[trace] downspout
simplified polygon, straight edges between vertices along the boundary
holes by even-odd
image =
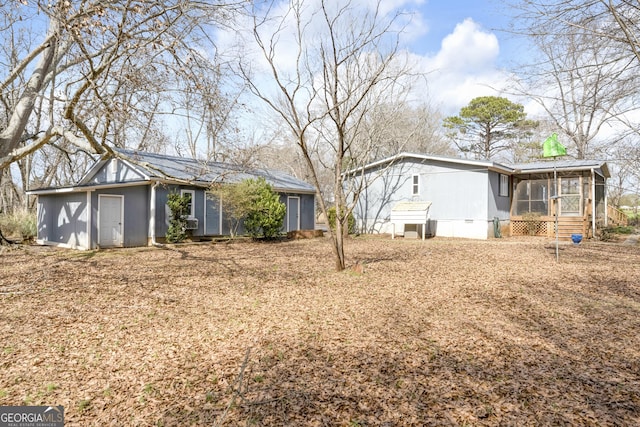
[[[592,235],[594,239],[596,236],[596,225],[597,207],[596,192],[595,177],[595,173],[593,168],[591,168],[591,183],[592,189],[591,187],[592,197]],[[606,218],[606,212],[605,215]]]

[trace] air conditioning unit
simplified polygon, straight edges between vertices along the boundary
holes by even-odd
[[[198,219],[196,218],[187,218],[186,221],[186,229],[190,230],[194,230],[198,228]]]

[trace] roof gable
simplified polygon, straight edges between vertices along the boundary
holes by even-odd
[[[149,177],[139,168],[125,160],[114,158],[108,158],[103,160],[96,162],[79,182],[79,185],[103,184],[108,183],[125,182],[142,181],[149,180]]]

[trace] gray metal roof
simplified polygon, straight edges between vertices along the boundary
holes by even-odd
[[[400,161],[404,159],[415,159],[419,161],[434,161],[455,164],[475,166],[499,171],[503,173],[513,173],[511,166],[487,160],[480,160],[464,159],[456,157],[437,155],[402,152],[397,154],[365,165],[345,172],[345,175],[352,175],[364,170],[389,164]]]
[[[139,169],[151,179],[156,179],[184,181],[198,185],[208,185],[214,183],[237,183],[245,179],[262,177],[276,190],[283,192],[310,192],[315,193],[315,186],[279,171],[260,169],[250,169],[227,163],[205,161],[188,158],[151,153],[134,150],[116,149],[117,153],[130,160],[133,166]]]
[[[550,160],[546,161],[540,161],[528,163],[514,164],[509,166],[515,169],[515,173],[545,173],[553,171],[554,167],[558,171],[565,171],[588,170],[595,169],[600,170],[605,177],[610,177],[609,169],[605,161],[599,160]]]
[[[402,152],[393,156],[373,162],[358,168],[345,172],[346,175],[355,174],[363,169],[367,169],[395,162],[404,159],[411,159],[446,162],[453,164],[469,165],[476,166],[493,170],[508,174],[518,174],[543,173],[552,172],[554,168],[554,161],[550,160],[516,164],[502,163],[494,162],[490,160],[473,160],[444,156]],[[610,173],[606,162],[601,160],[559,160],[555,159],[555,168],[559,171],[573,171],[594,169],[599,171],[605,177],[610,177]]]

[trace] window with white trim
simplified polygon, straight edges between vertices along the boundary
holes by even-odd
[[[509,195],[509,176],[505,174],[500,174],[499,189],[499,196],[508,197]]]
[[[187,206],[188,215],[186,216],[189,218],[194,218],[195,216],[195,191],[193,190],[186,190],[182,189],[181,192],[181,196],[183,197],[187,196],[189,199]]]
[[[416,174],[415,174],[413,175],[412,176],[412,195],[417,196],[415,195],[419,195],[420,191],[419,185],[420,181],[420,176]]]

